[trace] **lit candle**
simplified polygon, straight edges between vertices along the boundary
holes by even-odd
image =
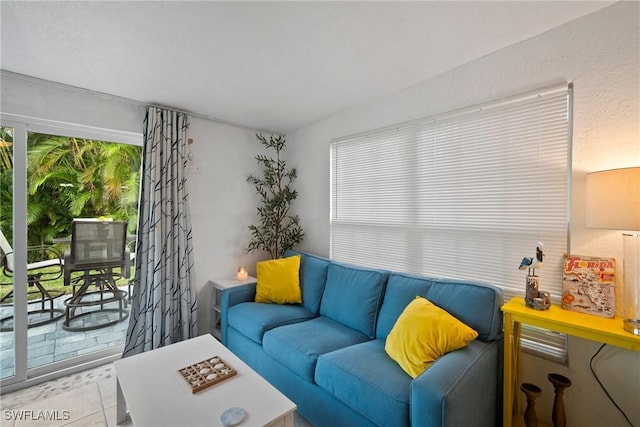
[[[247,280],[248,276],[248,272],[246,267],[242,266],[239,266],[237,270],[237,279],[242,281]]]

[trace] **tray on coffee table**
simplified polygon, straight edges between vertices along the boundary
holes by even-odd
[[[233,368],[219,356],[213,356],[211,357],[178,370],[178,372],[191,389],[193,394],[197,393],[205,389],[232,377],[236,375],[237,371]]]

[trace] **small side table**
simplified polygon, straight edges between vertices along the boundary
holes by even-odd
[[[514,408],[518,410],[520,405],[516,404],[519,394],[518,388],[521,381],[521,367],[520,324],[526,324],[570,335],[635,351],[640,351],[640,336],[632,334],[624,330],[622,318],[618,317],[612,319],[565,310],[558,305],[553,304],[548,310],[540,311],[526,306],[523,298],[516,297],[512,299],[501,308],[504,314],[504,332],[503,419],[503,427],[512,427]]]
[[[221,339],[221,328],[220,324],[221,318],[221,310],[220,306],[221,296],[221,292],[225,289],[231,288],[244,285],[256,283],[257,279],[250,276],[245,280],[239,280],[234,277],[230,277],[213,279],[208,282],[210,286],[210,306],[211,310],[210,327],[210,333],[219,340]]]

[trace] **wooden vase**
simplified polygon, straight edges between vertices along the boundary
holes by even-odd
[[[563,396],[565,387],[566,388],[572,384],[569,378],[559,374],[552,373],[548,375],[548,379],[553,385],[555,389],[555,395],[552,412],[552,420],[554,427],[566,427],[566,416]]]
[[[542,390],[537,386],[533,384],[529,383],[522,383],[520,387],[522,391],[525,395],[527,400],[527,406],[524,415],[524,422],[526,427],[538,427],[538,420],[535,407],[535,400],[542,394]]]

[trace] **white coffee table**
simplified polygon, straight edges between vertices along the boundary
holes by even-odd
[[[220,416],[227,408],[238,407],[246,410],[247,416],[239,426],[273,426],[294,427],[293,414],[298,407],[282,394],[209,334],[123,359],[114,362],[117,379],[117,424],[126,421],[127,407],[133,423],[135,427],[178,426],[221,426]],[[237,375],[202,391],[194,394],[178,372],[179,369],[217,355],[223,359],[237,371]]]

